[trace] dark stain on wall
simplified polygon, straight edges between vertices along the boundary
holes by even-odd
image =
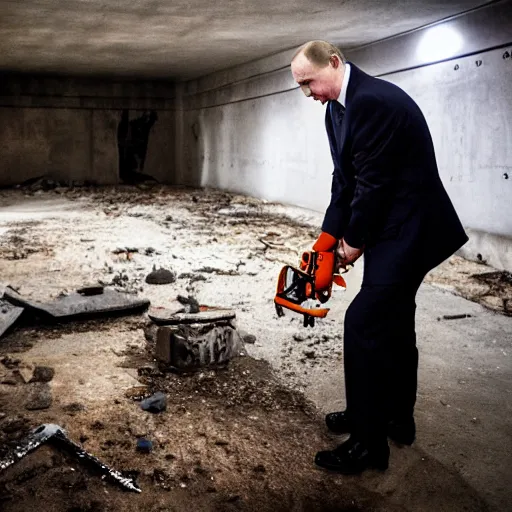
[[[125,109],[122,112],[120,121],[118,125],[117,133],[119,157],[119,176],[122,181],[126,183],[135,183],[148,180],[157,181],[154,177],[143,173],[147,151],[149,136],[152,127],[158,119],[158,114],[154,111],[146,111],[139,117],[129,121],[129,110]]]

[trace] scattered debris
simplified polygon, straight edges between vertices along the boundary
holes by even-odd
[[[127,248],[118,248],[112,251],[113,254],[117,255],[121,254],[125,254],[138,253],[140,249],[136,248],[131,248],[125,247]]]
[[[129,491],[141,492],[141,490],[131,478],[124,477],[121,473],[111,469],[95,457],[84,450],[78,445],[68,438],[64,429],[58,425],[52,424],[44,424],[35,429],[10,453],[4,459],[0,460],[0,470],[4,470],[30,453],[46,442],[51,442],[66,449],[67,451],[76,456],[78,460],[92,466],[105,477],[118,484]]]
[[[216,275],[229,276],[237,276],[241,275],[240,272],[233,270],[224,270],[207,266],[206,266],[196,270],[195,271],[195,272],[202,273],[210,273],[208,274],[215,273]]]
[[[142,401],[140,405],[143,410],[148,411],[154,413],[158,413],[166,410],[167,404],[167,399],[165,394],[161,392],[158,392],[150,397]]]
[[[13,358],[7,355],[3,357],[0,361],[6,368],[10,369],[14,369],[18,367],[21,362],[21,360],[17,358]]]
[[[152,272],[146,276],[145,282],[149,284],[159,285],[170,284],[174,283],[176,280],[176,275],[171,271],[167,269],[162,268],[158,269],[154,268]]]
[[[470,314],[457,314],[455,315],[443,315],[442,317],[438,317],[437,321],[444,320],[454,320],[459,319],[470,318],[473,316]]]
[[[196,282],[203,281],[207,281],[207,278],[204,276],[200,274],[197,275],[190,278],[190,284],[192,284]]]
[[[149,453],[152,451],[153,447],[153,443],[149,440],[145,438],[139,438],[137,441],[137,446],[136,444],[137,451],[139,451],[145,453]]]
[[[189,295],[188,297],[183,297],[185,296],[178,295],[177,297],[177,301],[184,306],[185,306],[185,313],[189,313],[193,314],[201,312],[200,311],[200,306],[197,300],[193,297]]]
[[[125,397],[134,400],[142,400],[148,396],[149,392],[148,393],[149,389],[148,386],[143,385],[145,386],[135,386],[130,388],[125,391]]]

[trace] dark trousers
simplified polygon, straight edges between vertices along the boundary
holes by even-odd
[[[344,364],[347,410],[352,426],[352,435],[371,444],[387,443],[386,427],[389,420],[412,417],[416,399],[418,358],[415,329],[416,294],[424,275],[415,278],[401,283],[386,285],[364,285],[347,310],[344,327]]]

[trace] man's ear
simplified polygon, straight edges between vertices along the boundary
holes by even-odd
[[[338,69],[340,65],[340,61],[338,56],[336,55],[332,55],[330,58],[330,64],[334,69]]]

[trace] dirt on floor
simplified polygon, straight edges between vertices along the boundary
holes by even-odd
[[[110,188],[59,188],[49,191],[0,191],[0,273],[3,281],[31,300],[48,301],[88,284],[97,283],[149,298],[154,306],[167,307],[178,294],[196,296],[201,304],[234,308],[240,331],[256,335],[241,356],[222,368],[209,368],[187,374],[160,372],[153,357],[154,330],[146,314],[51,325],[25,317],[0,341],[0,458],[33,428],[43,423],[56,423],[65,428],[70,438],[114,468],[136,479],[143,493],[125,492],[83,467],[77,459],[48,444],[0,474],[0,509],[13,512],[33,510],[72,511],[184,511],[275,510],[290,511],[401,510],[487,510],[486,502],[454,471],[446,469],[422,451],[401,451],[405,469],[391,481],[382,481],[379,472],[369,471],[361,477],[342,477],[315,469],[314,452],[335,442],[323,426],[323,415],[304,392],[311,370],[327,372],[342,363],[341,336],[335,317],[326,319],[321,332],[305,330],[296,316],[279,320],[272,309],[276,275],[283,263],[296,264],[299,251],[310,247],[318,233],[319,214],[216,191],[143,186]],[[512,286],[505,273],[479,278],[471,275],[488,273],[496,270],[454,257],[428,276],[429,281],[509,315]],[[156,414],[141,410],[139,400],[161,390],[167,395],[167,410]],[[31,363],[54,369],[50,382],[25,382],[23,372]],[[149,272],[162,267],[172,270],[177,280],[167,285],[150,285],[144,280]],[[136,446],[139,438],[147,438],[153,445],[151,453],[141,453]],[[333,311],[343,311],[343,300],[333,297]],[[425,486],[422,474],[439,475]]]

